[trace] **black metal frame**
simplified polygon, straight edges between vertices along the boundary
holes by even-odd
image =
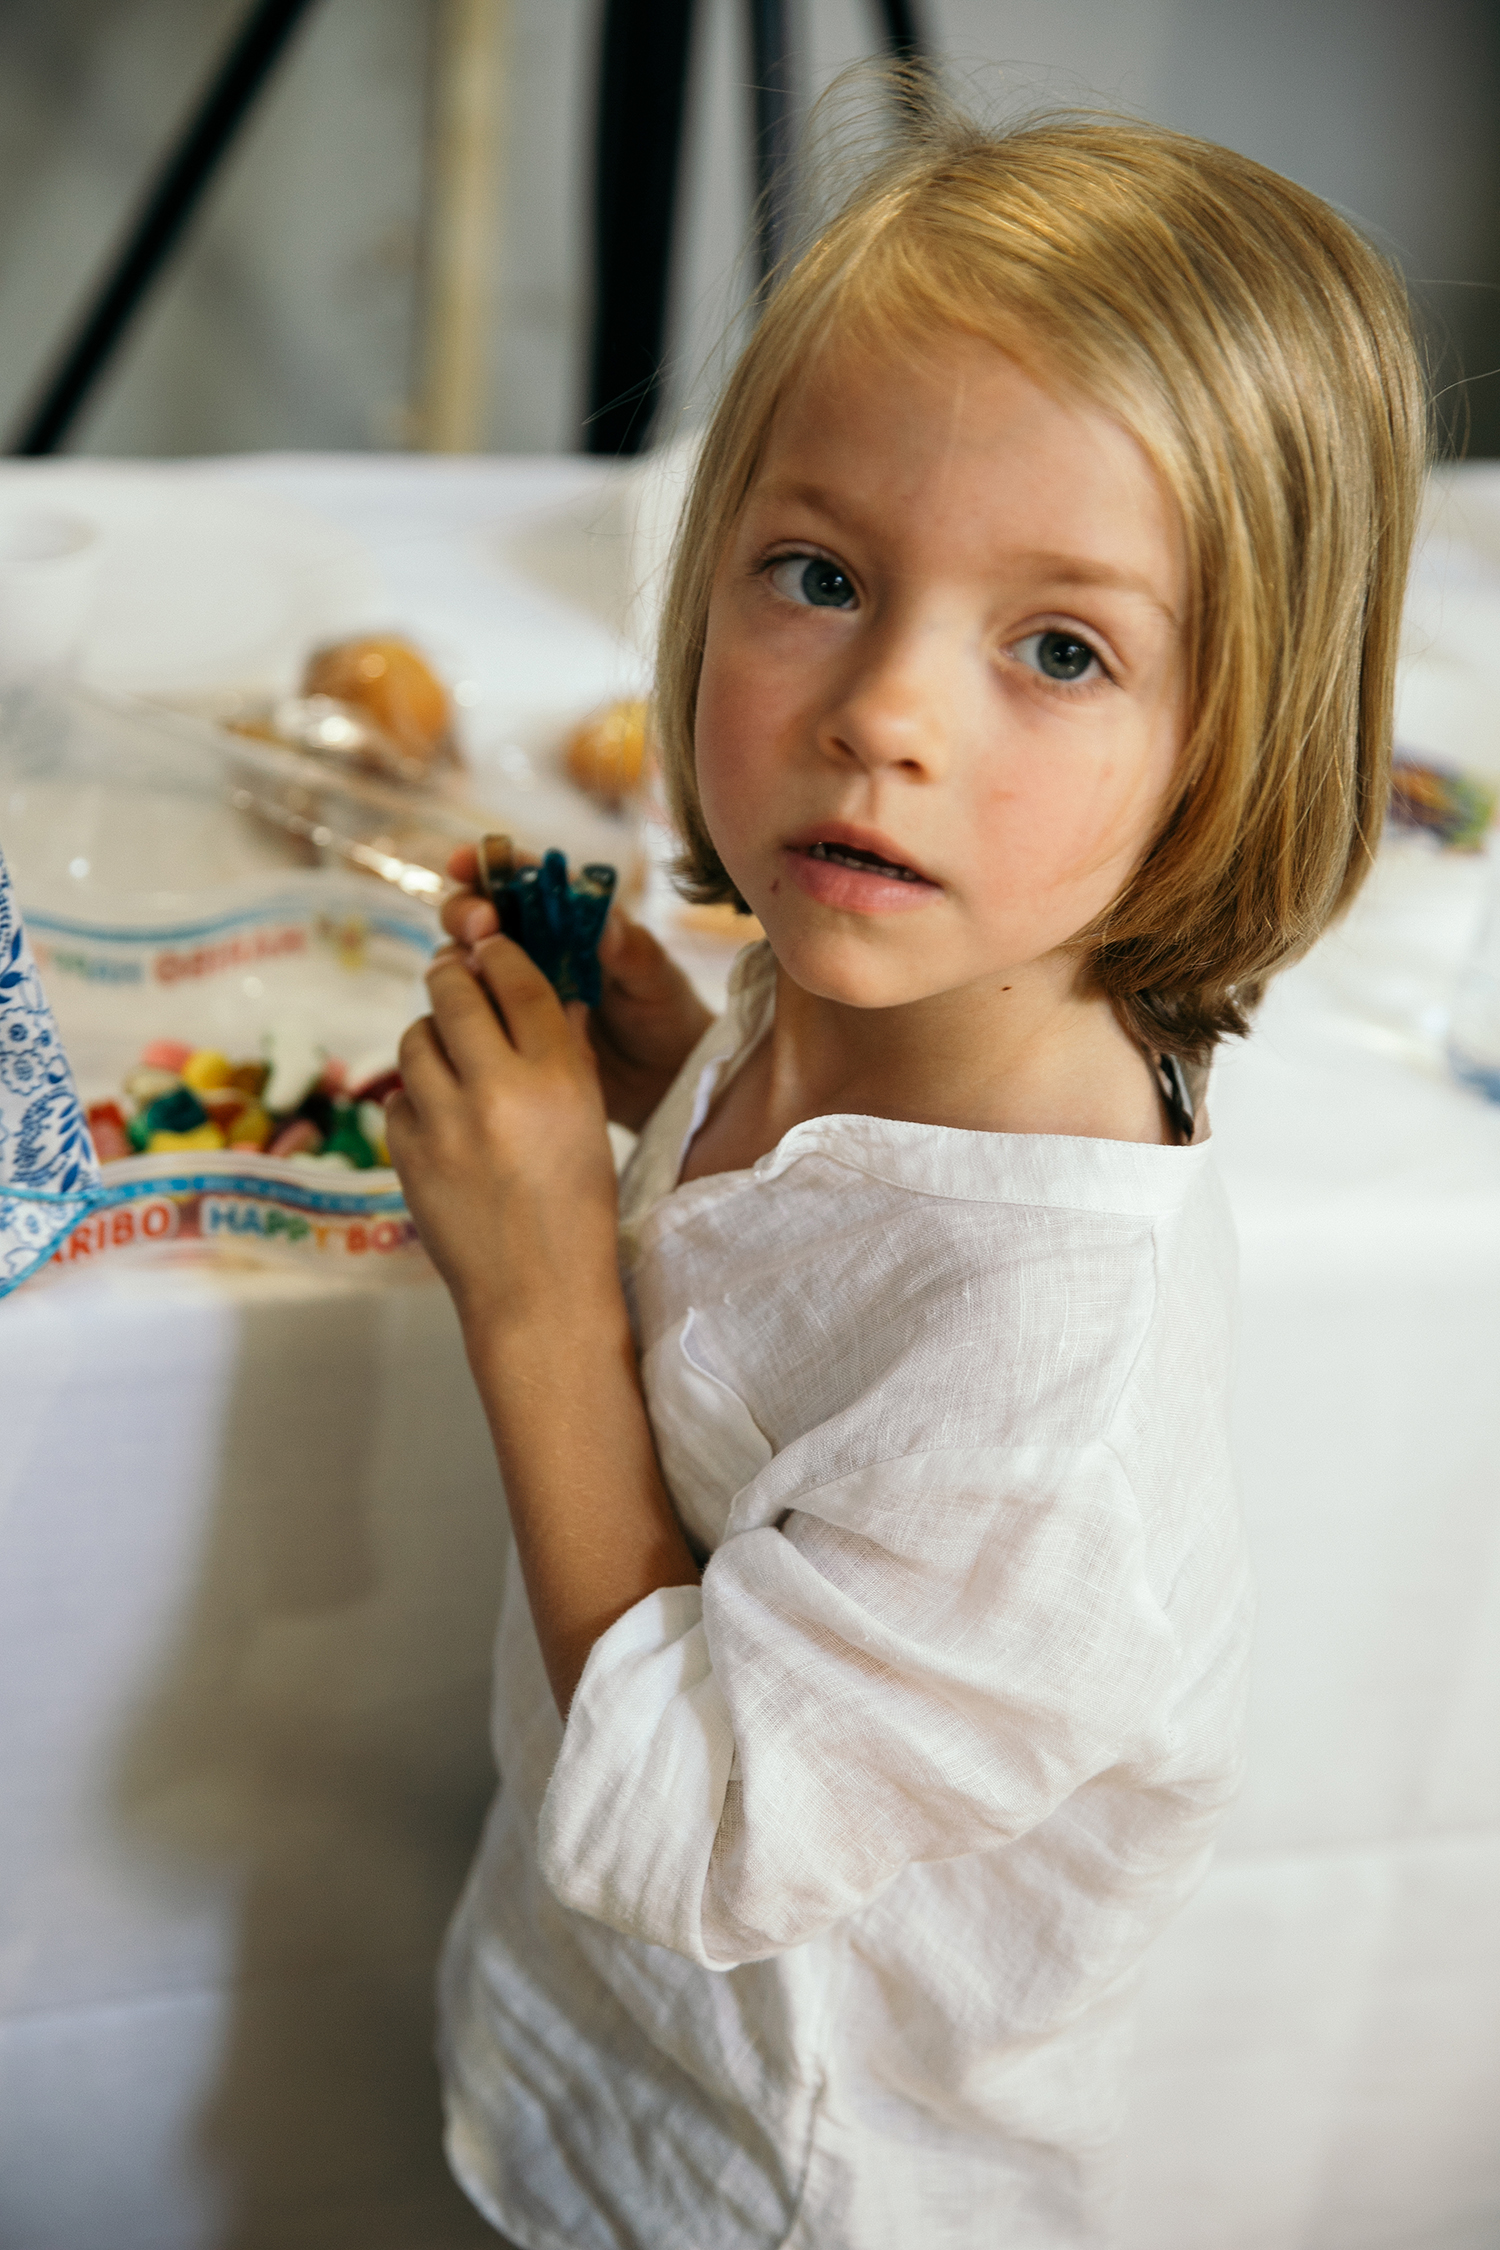
[[[662,391],[669,282],[694,0],[605,0],[595,172],[594,304],[585,446],[594,455],[634,455],[646,447]],[[786,252],[791,203],[796,113],[795,61],[788,0],[747,0],[754,115],[755,206],[759,271],[764,282]],[[929,53],[914,0],[875,0],[885,47],[899,60],[920,61]]]
[[[658,402],[694,0],[608,0],[603,15],[595,160],[593,310],[585,448],[596,455],[630,455],[642,449]]]
[[[605,0],[602,25],[594,193],[594,300],[585,445],[595,455],[630,455],[644,449],[660,397],[694,0]],[[255,0],[200,101],[175,142],[72,336],[20,422],[7,450],[17,457],[58,452],[101,380],[312,0]],[[748,0],[754,113],[755,210],[761,279],[773,272],[787,248],[795,121],[795,69],[787,0]],[[919,60],[926,52],[914,0],[875,0],[885,44],[897,58]]]
[[[176,244],[311,0],[256,0],[160,171],[75,332],[21,422],[7,450],[15,456],[32,457],[56,453],[98,383],[122,337]]]
[[[889,49],[900,60],[921,61],[930,52],[920,28],[918,7],[910,0],[877,0],[877,7]]]
[[[788,246],[795,146],[795,75],[790,11],[785,0],[748,0],[754,133],[753,151],[756,231],[759,272],[762,285],[779,266]]]

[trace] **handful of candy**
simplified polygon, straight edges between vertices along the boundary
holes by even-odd
[[[95,1102],[86,1112],[97,1155],[103,1164],[143,1153],[236,1150],[342,1169],[365,1170],[388,1165],[383,1099],[399,1082],[394,1069],[365,1070],[354,1079],[344,1063],[330,1058],[297,1027],[287,1025],[268,1035],[268,1059],[235,1061],[220,1052],[166,1039],[149,1044],[123,1082],[121,1102]]]
[[[509,836],[493,834],[483,837],[478,848],[478,881],[497,911],[502,934],[516,941],[547,977],[563,1001],[579,1000],[592,1007],[600,998],[601,978],[597,954],[616,884],[616,869],[606,864],[589,864],[571,879],[564,854],[556,850],[547,851],[539,866],[518,866]]]

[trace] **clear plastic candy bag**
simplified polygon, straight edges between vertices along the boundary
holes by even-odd
[[[320,1051],[334,1086],[340,1064],[367,1079],[394,1056],[402,1028],[426,1007],[421,974],[437,942],[441,859],[474,831],[474,816],[308,769],[308,760],[143,708],[55,689],[0,698],[0,845],[9,860],[13,923],[24,928],[82,1107],[115,1101],[145,1050],[165,1043],[233,1058],[257,1058],[276,1046]],[[245,1260],[295,1258],[400,1278],[428,1271],[394,1174],[385,1164],[227,1146],[148,1149],[96,1166],[91,1148],[71,1179],[16,1193],[0,1219],[32,1252],[0,1263],[0,1288],[125,1254]],[[387,862],[385,882],[361,872],[361,852]]]

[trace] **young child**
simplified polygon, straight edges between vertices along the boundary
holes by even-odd
[[[1148,1942],[1197,1884],[1238,1768],[1250,1597],[1225,1435],[1234,1248],[1190,1086],[1274,970],[1309,945],[1365,874],[1383,814],[1399,610],[1424,460],[1425,405],[1401,289],[1383,262],[1316,198],[1227,151],[1123,122],[1047,122],[996,138],[935,114],[825,230],[771,300],[710,427],[683,526],[660,652],[657,723],[692,896],[743,902],[765,927],[714,1023],[644,931],[616,922],[591,1043],[472,893],[458,898],[390,1117],[391,1145],[425,1240],[452,1290],[505,1479],[515,1555],[498,1643],[494,1731],[502,1785],[445,1957],[443,2035],[452,2164],[489,2220],[526,2250],[1045,2250],[1105,2240],[1133,1990]],[[644,1130],[617,1199],[605,1114]]]

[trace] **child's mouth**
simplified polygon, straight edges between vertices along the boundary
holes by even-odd
[[[877,854],[847,845],[819,841],[807,847],[807,857],[914,884],[925,882],[914,869],[884,858]]]
[[[868,844],[820,834],[816,830],[788,844],[786,864],[798,888],[827,908],[859,914],[879,916],[923,906],[941,894],[942,886],[917,868]]]

